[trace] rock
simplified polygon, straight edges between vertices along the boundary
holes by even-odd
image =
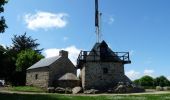
[[[84,93],[87,94],[93,94],[100,93],[99,90],[93,89],[89,89],[91,90],[85,90]]]
[[[156,86],[156,90],[159,91],[163,91],[163,87],[159,86]]]
[[[65,90],[65,94],[71,94],[72,93],[72,89],[70,88],[66,88]]]
[[[108,89],[106,92],[109,93],[114,93],[115,92],[113,88]]]
[[[58,88],[55,88],[55,92],[58,93],[65,93],[65,88],[60,87],[56,87]]]
[[[82,93],[83,92],[82,87],[75,87],[72,89],[72,93],[75,94]]]
[[[48,93],[54,93],[55,92],[55,88],[53,87],[48,87],[47,90]]]
[[[125,83],[123,82],[119,82],[118,85],[125,85]]]
[[[170,91],[170,87],[166,86],[167,87],[163,87],[163,90],[166,91]]]
[[[124,85],[118,85],[116,89],[115,90],[116,93],[126,93],[126,86]]]
[[[114,92],[115,90],[115,93],[135,93],[144,92],[145,91],[142,87],[138,86],[137,86],[134,84],[127,83],[125,84],[121,82],[121,83],[118,84],[116,88],[115,86]]]

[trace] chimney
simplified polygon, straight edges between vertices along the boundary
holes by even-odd
[[[63,57],[68,58],[68,51],[61,50],[60,52],[59,50],[59,56]]]

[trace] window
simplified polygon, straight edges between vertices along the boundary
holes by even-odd
[[[38,77],[38,74],[35,74],[35,78],[37,81]]]
[[[108,72],[108,68],[103,68],[103,74],[107,74]]]

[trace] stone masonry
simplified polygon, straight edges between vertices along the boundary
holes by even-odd
[[[27,80],[26,83],[27,85],[31,85],[45,88],[53,86],[56,87],[58,86],[58,81],[59,81],[58,79],[67,73],[71,73],[75,75],[76,77],[76,69],[72,62],[68,59],[68,52],[66,51],[61,50],[59,54],[59,56],[49,58],[45,58],[41,60],[35,64],[33,65],[29,68],[28,67],[26,79]],[[77,81],[79,81],[78,79]],[[60,83],[61,85],[61,82]]]
[[[130,79],[125,75],[124,70],[124,61],[121,59],[112,51],[111,50],[104,41],[101,43],[96,43],[95,45],[89,53],[86,53],[86,51],[82,53],[82,56],[79,56],[78,68],[80,68],[80,72],[81,72],[80,76],[82,84],[82,88],[85,90],[93,89],[102,90],[107,90],[114,87],[120,82],[128,83],[132,83]],[[130,63],[129,59],[127,59],[128,62],[126,63]]]

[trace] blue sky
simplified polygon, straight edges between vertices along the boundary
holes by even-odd
[[[164,75],[170,78],[170,72],[169,74],[170,66],[169,62],[170,58],[170,39],[169,41],[170,35],[170,1],[168,0],[99,0],[100,4],[99,3],[100,10],[102,13],[102,21],[101,25],[102,29],[102,40],[105,40],[112,49],[114,51],[129,51],[131,55],[130,54],[132,64],[125,65],[125,72],[131,79],[135,79],[140,77],[143,75],[150,75],[154,77]],[[90,50],[96,42],[96,38],[94,22],[94,0],[39,0],[10,0],[8,4],[5,5],[5,11],[3,15],[5,16],[8,26],[9,27],[4,34],[0,34],[0,44],[9,46],[12,42],[11,39],[14,34],[20,35],[27,31],[27,36],[32,36],[32,38],[37,39],[40,44],[40,48],[44,48],[43,54],[47,57],[50,57],[58,54],[58,51],[61,49],[70,50],[70,58],[74,63],[80,50]]]

